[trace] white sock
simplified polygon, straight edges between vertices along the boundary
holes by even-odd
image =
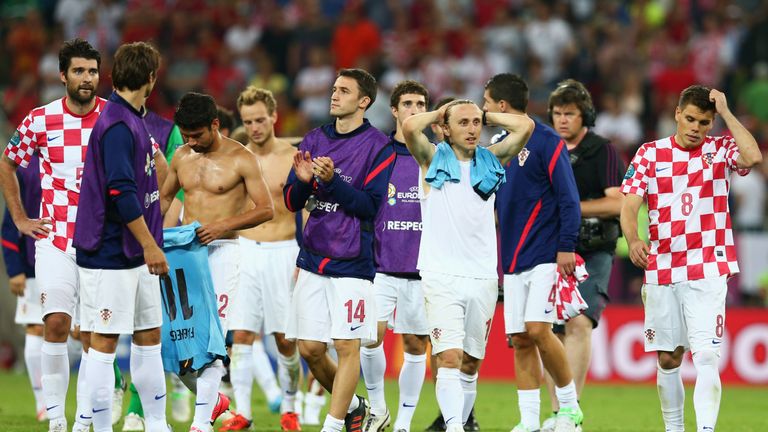
[[[166,382],[163,369],[160,344],[149,346],[139,346],[132,343],[131,348],[130,368],[131,378],[140,397],[144,412],[145,431],[167,430],[166,413]]]
[[[276,400],[281,397],[281,391],[279,387],[271,364],[268,356],[264,348],[264,344],[261,340],[257,340],[253,345],[254,376],[269,402]]]
[[[518,390],[518,403],[521,419],[521,423],[530,430],[539,430],[540,426],[540,389],[532,389],[530,390]]]
[[[65,403],[69,380],[69,364],[67,347],[66,343],[56,343],[44,341],[41,348],[41,383],[48,416],[51,421],[64,418],[65,414]]]
[[[360,350],[360,362],[366,387],[368,394],[368,399],[371,405],[371,412],[377,415],[383,415],[387,410],[384,388],[384,378],[386,367],[386,359],[383,347],[383,343],[377,347],[373,348],[363,347]]]
[[[77,404],[76,409],[75,422],[85,426],[92,425],[92,412],[90,396],[91,397],[87,384],[87,376],[88,352],[82,352],[78,375],[76,393],[76,398]]]
[[[436,380],[436,397],[442,414],[447,426],[451,424],[462,426],[463,403],[464,399],[462,385],[460,381],[460,372],[458,368],[448,368],[442,367],[438,368]]]
[[[712,351],[699,351],[693,354],[693,361],[697,374],[693,397],[695,411],[697,423],[697,430],[702,431],[707,426],[714,432],[719,410],[722,390],[718,367],[719,355]]]
[[[218,390],[221,382],[221,378],[225,375],[226,371],[221,360],[216,360],[209,366],[204,369],[197,377],[197,391],[194,417],[192,426],[197,427],[204,430],[210,426],[212,413],[218,401]]]
[[[86,374],[87,386],[92,409],[93,423],[94,432],[112,432],[112,400],[114,385],[114,369],[113,364],[115,357],[115,353],[104,353],[90,348],[88,355]]]
[[[555,386],[555,391],[559,404],[560,408],[577,408],[579,407],[577,394],[575,384],[572,380],[570,383],[563,387],[559,387]]]
[[[404,353],[404,362],[401,369],[399,377],[399,405],[394,430],[402,429],[409,430],[424,381],[426,369],[426,354],[419,355],[415,355]]]
[[[357,395],[353,394],[347,413],[350,413],[356,409],[360,406],[360,400]]]
[[[684,431],[684,405],[685,393],[679,367],[672,369],[664,369],[657,365],[657,386],[661,407],[662,414],[667,431]]]
[[[250,421],[252,418],[251,399],[252,395],[253,373],[253,349],[251,345],[243,344],[233,344],[231,350],[230,375],[230,381],[233,388],[235,399],[235,403],[238,413]]]
[[[301,374],[301,369],[298,349],[296,349],[293,355],[288,357],[278,353],[278,374],[280,386],[282,390],[283,398],[281,405],[281,413],[292,412],[297,412],[295,400]]]
[[[25,339],[24,354],[25,364],[35,400],[37,413],[45,409],[41,383],[41,362],[43,338],[40,336],[26,334]]]
[[[477,394],[477,382],[479,374],[477,373],[470,375],[460,372],[460,377],[463,393],[463,397],[462,424],[465,424],[474,405]]]
[[[325,419],[321,432],[341,432],[344,427],[344,419],[337,419],[328,414]]]

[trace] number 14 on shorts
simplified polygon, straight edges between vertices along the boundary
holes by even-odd
[[[354,320],[361,325],[351,327],[352,332],[353,331],[360,327],[364,323],[365,317],[365,300],[363,299],[358,300],[356,304],[352,299],[351,299],[344,303],[344,305],[347,309],[347,323],[352,324]]]

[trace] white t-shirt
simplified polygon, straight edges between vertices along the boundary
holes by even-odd
[[[423,226],[417,266],[418,270],[460,276],[486,279],[497,278],[497,241],[494,214],[495,194],[485,201],[472,189],[470,178],[470,161],[460,161],[461,179],[459,183],[445,182],[440,189],[432,187],[426,195],[419,189]],[[425,174],[420,171],[420,179]]]

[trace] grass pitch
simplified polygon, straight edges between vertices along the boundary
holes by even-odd
[[[660,431],[664,430],[655,386],[646,384],[630,385],[617,385],[595,384],[587,387],[581,401],[585,416],[584,430],[588,432],[609,431],[633,432]],[[768,387],[730,387],[724,387],[717,431],[761,432],[768,431]],[[47,432],[47,423],[35,422],[33,398],[26,375],[18,374],[0,373],[0,432]],[[509,431],[519,420],[515,387],[511,382],[483,382],[481,376],[476,407],[476,414],[483,432]],[[421,432],[434,418],[438,412],[433,385],[426,381],[412,427],[412,432]],[[268,412],[264,396],[256,388],[253,399],[254,431],[279,431],[279,415]],[[695,418],[692,406],[692,387],[686,387],[686,430],[695,431]],[[73,374],[67,402],[67,416],[71,423],[74,416],[76,375]],[[388,403],[391,410],[397,406],[397,381],[390,380],[386,382]],[[549,414],[549,400],[547,394],[542,393],[542,418]],[[189,424],[172,423],[175,432],[188,430]],[[319,431],[319,427],[304,426],[303,430],[309,432]],[[121,422],[114,427],[114,431],[121,431]]]

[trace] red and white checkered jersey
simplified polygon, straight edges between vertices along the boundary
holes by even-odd
[[[33,109],[22,122],[6,147],[4,154],[18,165],[26,168],[33,153],[37,152],[40,157],[40,167],[42,198],[40,217],[52,219],[53,223],[49,236],[39,241],[48,241],[63,252],[74,253],[72,244],[80,190],[80,183],[88,144],[92,129],[107,100],[97,97],[94,110],[82,116],[74,114],[66,107],[65,98],[58,99],[44,106]]]
[[[735,274],[739,272],[733,238],[728,201],[731,172],[735,171],[740,175],[746,175],[750,169],[738,169],[736,162],[740,152],[731,136],[706,137],[702,145],[694,149],[686,149],[678,145],[673,136],[642,145],[634,157],[625,176],[621,189],[624,194],[634,194],[645,197],[648,205],[650,249],[644,283],[663,285],[685,281]]]

